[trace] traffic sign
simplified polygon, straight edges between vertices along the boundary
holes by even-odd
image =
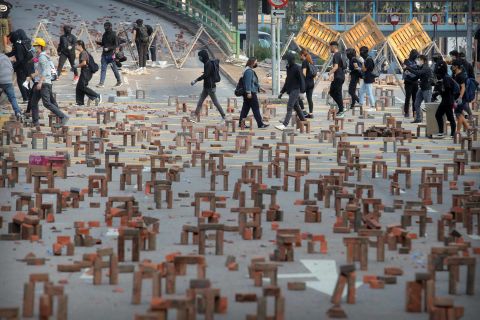
[[[272,16],[276,17],[277,18],[285,18],[286,16],[286,11],[284,10],[272,10]]]
[[[438,14],[434,14],[431,16],[431,20],[432,24],[436,25],[439,21],[439,17]]]
[[[391,14],[390,17],[390,23],[394,26],[398,24],[400,19],[399,15],[397,14]]]
[[[288,3],[288,0],[268,0],[271,6],[277,9],[285,7]]]

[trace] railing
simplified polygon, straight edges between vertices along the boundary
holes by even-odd
[[[215,40],[218,40],[228,52],[228,54],[239,54],[239,34],[236,28],[220,14],[202,1],[200,0],[148,0],[149,3],[154,4],[162,4],[175,11],[189,17],[205,27]]]
[[[346,13],[346,24],[345,21],[345,13],[338,13],[338,15],[334,12],[305,12],[306,15],[311,15],[318,20],[326,24],[336,24],[340,25],[349,24],[354,24],[365,16],[370,15],[375,18],[375,22],[379,25],[390,25],[390,21],[389,18],[392,13],[376,13],[375,16],[370,12],[366,12]],[[442,12],[420,13],[413,12],[415,13],[396,13],[399,17],[399,23],[401,24],[409,22],[413,18],[417,18],[418,21],[424,25],[432,25],[431,20],[431,16],[436,13],[440,19],[438,25],[454,25],[454,18],[456,15],[458,26],[466,26],[467,22],[467,12]],[[473,23],[476,24],[480,23],[480,12],[473,12],[472,17]]]

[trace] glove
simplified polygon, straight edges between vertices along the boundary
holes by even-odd
[[[72,46],[69,46],[67,47],[69,51],[70,50],[72,49]]]
[[[105,53],[107,50],[108,52],[108,48],[104,48]]]
[[[197,81],[198,80],[194,80],[190,83],[192,87],[194,85],[195,85]]]
[[[455,101],[457,105],[461,105],[462,104],[462,100],[463,99],[459,98]]]
[[[278,95],[278,99],[282,99],[283,93],[281,93]]]
[[[135,43],[133,41],[131,44],[131,47],[134,47],[135,45]]]

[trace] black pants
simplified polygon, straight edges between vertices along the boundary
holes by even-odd
[[[40,91],[36,90],[36,85],[32,90],[34,91],[32,95],[32,102],[31,106],[32,114],[32,121],[34,125],[38,125],[39,117],[39,112],[38,103],[41,97],[43,106],[60,118],[64,118],[65,114],[60,110],[56,101],[53,95],[52,86],[53,85],[44,83],[42,86]]]
[[[156,45],[152,45],[149,49],[150,57],[152,62],[155,62],[156,60],[156,53],[157,49]]]
[[[409,114],[410,108],[410,99],[412,102],[412,106],[416,105],[415,104],[415,98],[417,94],[418,89],[418,85],[417,82],[405,82],[405,92],[406,98],[405,96],[404,110],[404,114]],[[413,112],[413,107],[412,110]]]
[[[60,76],[64,65],[67,59],[69,59],[68,60],[73,70],[75,76],[78,76],[78,72],[76,68],[73,68],[73,67],[75,64],[75,55],[73,54],[66,55],[65,53],[60,53],[58,66],[57,70],[58,74],[58,76]]]
[[[148,43],[142,43],[138,42],[137,45],[138,55],[139,67],[145,67],[146,65],[147,53]]]
[[[16,70],[17,84],[19,88],[19,90],[22,96],[23,101],[27,101],[29,98],[30,93],[28,89],[23,86],[23,84],[26,80],[27,76],[28,76],[26,71],[21,67]]]
[[[451,129],[451,135],[452,137],[455,133],[456,129],[456,124],[453,112],[452,105],[445,103],[442,101],[439,106],[435,115],[438,125],[439,129],[439,133],[444,133],[444,128],[443,115],[446,115],[448,121],[449,121]]]
[[[34,82],[33,86],[29,93],[29,100],[27,106],[26,113],[32,112],[32,116],[33,115],[33,111],[32,111],[35,106],[34,106],[35,104],[38,110],[38,103],[41,97],[40,92],[40,91],[35,89],[37,82]]]
[[[242,120],[246,118],[251,108],[252,111],[258,127],[262,127],[263,123],[262,117],[260,113],[260,108],[258,100],[257,93],[252,93],[252,97],[249,100],[245,94],[243,98],[243,103],[240,115],[240,121],[239,119],[240,126],[242,121]]]
[[[336,103],[339,109],[339,113],[344,111],[343,99],[342,94],[342,88],[344,81],[345,80],[340,78],[340,79],[337,78],[332,81],[329,92],[330,95]]]
[[[92,77],[92,75],[88,67],[84,67],[86,68],[82,68],[81,72],[76,88],[76,103],[79,105],[84,105],[84,98],[86,94],[89,99],[93,100],[99,97],[99,95],[94,91],[90,88],[89,89],[88,84]]]
[[[356,76],[351,76],[348,89],[349,94],[351,97],[351,104],[352,108],[354,106],[356,102],[359,103],[360,103],[359,97],[357,96],[356,91],[358,83],[359,83],[360,77]]]

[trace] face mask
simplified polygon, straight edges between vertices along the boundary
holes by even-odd
[[[454,74],[456,69],[453,67],[451,67],[450,69]]]
[[[256,63],[251,67],[253,68],[257,68],[258,64]]]

